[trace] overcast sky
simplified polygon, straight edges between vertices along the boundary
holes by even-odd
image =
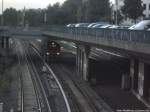
[[[45,8],[49,5],[47,4],[53,4],[57,2],[63,3],[65,0],[3,0],[4,1],[4,9],[11,7],[13,7],[17,9],[23,9],[24,5],[26,8]],[[1,5],[2,1],[1,3],[2,0],[1,0],[0,1],[0,14],[1,12]],[[115,0],[111,0],[109,1],[113,1]]]

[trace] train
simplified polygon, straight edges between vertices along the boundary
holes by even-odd
[[[57,59],[57,61],[60,57],[61,53],[61,45],[57,42],[51,40],[45,39],[46,40],[42,39],[44,40],[36,39],[36,42],[35,40],[30,42],[30,45],[36,49],[38,50],[38,51],[41,55],[41,57],[42,55],[44,59],[48,61],[53,61]]]
[[[52,57],[58,57],[61,53],[61,48],[60,44],[56,43],[58,42],[52,41],[48,41],[47,44],[45,52],[47,56]]]

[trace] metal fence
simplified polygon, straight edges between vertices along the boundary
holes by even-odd
[[[138,30],[119,29],[108,29],[104,28],[106,29],[100,28],[87,28],[71,27],[62,27],[58,26],[60,27],[52,26],[54,27],[50,27],[46,29],[50,32],[52,32],[58,34],[71,35],[71,37],[79,38],[79,37],[81,38],[82,36],[82,40],[87,37],[91,37],[93,39],[101,38],[109,40],[115,40],[126,41],[133,42],[144,43],[148,43],[149,45],[150,41],[150,31]]]
[[[10,35],[8,31],[8,30],[0,28],[0,37],[9,37]]]
[[[149,44],[150,42],[150,31],[138,30],[119,29],[115,29],[91,28],[86,28],[74,27],[56,26],[50,26],[46,27],[41,27],[39,30],[39,27],[37,31],[35,27],[34,30],[27,30],[29,31],[26,32],[19,29],[21,28],[12,28],[8,30],[1,30],[1,27],[0,30],[0,36],[9,36],[11,37],[13,35],[23,35],[30,36],[28,35],[34,36],[32,35],[37,36],[42,35],[42,32],[45,31],[51,32],[56,34],[56,36],[58,35],[62,35],[67,36],[66,38],[82,40],[83,41],[88,38],[89,42],[91,38],[91,40],[95,41],[100,38],[108,40],[115,40],[126,41],[140,43],[145,43]]]

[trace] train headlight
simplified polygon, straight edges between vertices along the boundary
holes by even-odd
[[[58,52],[55,54],[60,55],[60,53]]]
[[[48,53],[47,51],[46,55],[50,55],[49,51]]]

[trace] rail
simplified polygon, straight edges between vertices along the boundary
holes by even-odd
[[[52,76],[55,80],[57,84],[64,99],[65,104],[66,106],[67,112],[71,112],[71,109],[67,98],[62,86],[57,77],[53,72],[52,70],[48,65],[43,59],[36,48],[30,44],[33,49],[40,58],[41,60],[44,64],[45,67],[46,65],[46,67],[50,73],[49,75],[53,75]]]
[[[17,36],[39,36],[46,35],[45,32],[48,32],[49,34],[53,33],[53,35],[57,37],[60,35],[61,38],[62,36],[66,38],[78,40],[82,40],[82,41],[91,39],[94,41],[95,41],[100,38],[102,39],[111,40],[126,41],[130,42],[145,43],[149,44],[150,42],[150,31],[142,30],[136,30],[122,29],[118,29],[100,28],[88,28],[74,27],[56,26],[48,26],[46,27],[41,27],[40,29],[38,28],[30,28],[30,30],[27,30],[25,31],[21,29],[17,28],[15,29],[11,28],[7,30],[0,30],[0,37],[3,36],[8,37],[12,37],[16,35]]]
[[[28,65],[31,65],[32,67],[33,72],[34,70],[34,75],[31,75],[33,80],[34,85],[36,92],[37,101],[39,106],[38,108],[39,112],[43,112],[42,104],[40,100],[40,97],[42,97],[42,99],[44,102],[43,103],[47,104],[44,106],[47,106],[43,108],[46,109],[47,109],[48,112],[51,112],[51,108],[48,102],[48,100],[44,89],[41,81],[37,74],[36,68],[35,67],[33,63],[29,54],[28,53],[27,49],[25,49],[26,60],[27,60]],[[36,88],[38,85],[39,87],[41,90],[42,91],[38,91],[38,89]],[[22,42],[22,43],[25,48],[25,42]],[[40,93],[41,95],[42,96],[39,95]]]
[[[46,29],[49,34],[51,33],[55,34],[52,36],[58,36],[59,34],[70,39],[76,39],[83,40],[83,41],[88,38],[89,39],[90,37],[93,41],[95,38],[95,41],[100,38],[110,40],[128,41],[131,42],[146,43],[150,43],[150,31],[140,30],[136,30],[120,29],[112,29],[104,28],[106,29],[102,28],[88,28],[72,27],[64,27],[58,26],[60,27],[52,26],[54,27],[50,27]],[[45,35],[45,33],[42,34]]]

